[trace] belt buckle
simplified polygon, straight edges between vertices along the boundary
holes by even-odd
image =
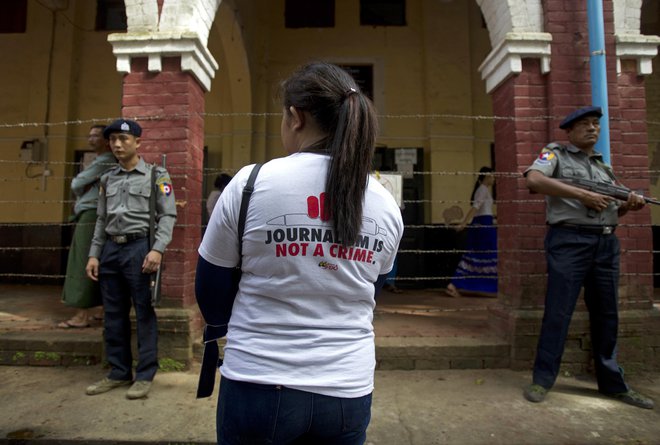
[[[128,242],[127,236],[125,235],[118,235],[114,237],[114,242],[118,244],[124,244]]]
[[[613,227],[609,226],[604,226],[603,228],[603,232],[601,232],[605,235],[608,235],[613,233]]]

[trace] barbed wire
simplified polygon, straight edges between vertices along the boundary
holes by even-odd
[[[482,254],[525,253],[545,254],[545,250],[540,248],[515,248],[517,249],[510,248],[491,250],[468,249],[454,248],[449,248],[445,249],[400,249],[396,252],[400,254],[431,255],[443,254],[452,255],[458,255],[468,253]],[[45,251],[66,251],[70,250],[70,246],[1,246],[0,252]],[[622,255],[631,254],[642,254],[647,253],[656,254],[660,254],[660,250],[638,249],[621,248],[620,251]],[[167,251],[171,253],[190,253],[197,252],[198,248],[190,248],[186,249],[176,248],[168,248]]]
[[[439,120],[505,121],[542,121],[563,119],[563,116],[540,115],[527,117],[453,114],[379,114],[379,119],[396,120],[412,119]],[[502,248],[495,250],[469,250],[457,248],[431,248],[427,249],[400,249],[398,253],[412,255],[445,255],[452,258],[469,252],[482,253],[543,255],[545,251],[540,248]],[[154,116],[126,116],[139,121],[183,120],[198,116],[211,119],[220,118],[258,118],[281,117],[281,113],[240,113],[205,112],[165,114]],[[118,117],[79,119],[51,123],[38,122],[0,123],[0,129],[106,124]],[[403,172],[394,170],[380,172],[409,176],[444,180],[453,178],[460,179],[468,177],[473,178],[481,174],[477,171],[464,170],[454,171],[434,170]],[[0,166],[8,168],[43,165],[67,168],[79,166],[80,162],[55,159],[44,162],[30,162],[14,159],[0,159]],[[70,246],[1,246],[0,252],[5,254],[68,251]],[[641,167],[617,166],[616,173],[623,178],[627,176],[644,179],[660,176],[660,171]],[[49,199],[15,200],[0,200],[0,205],[53,205],[74,204],[74,199]],[[469,199],[409,199],[402,202],[409,205],[469,205]],[[76,224],[69,222],[57,223],[29,222],[25,223],[0,223],[0,228],[72,227]],[[193,165],[168,165],[173,181],[186,180],[188,171],[198,173],[200,168]],[[61,280],[65,276],[58,274],[0,273],[0,277],[16,279],[50,279]],[[453,276],[439,275],[435,276],[394,277],[396,281],[413,282],[449,281]],[[495,199],[495,205],[512,204],[543,204],[546,198],[540,197],[536,199]],[[490,174],[501,181],[518,180],[523,179],[521,171],[498,171]],[[499,277],[514,277],[537,278],[546,277],[546,273],[517,273],[509,271],[498,271]],[[0,183],[13,184],[41,179],[41,173],[29,177],[0,177]],[[406,224],[405,229],[450,229],[452,224]],[[221,173],[236,173],[238,169],[206,167],[201,170],[201,174],[206,177]],[[658,250],[636,248],[621,248],[621,255],[649,254],[660,254]],[[495,224],[481,227],[516,228],[545,227],[545,224]],[[49,182],[70,182],[74,175],[47,176]],[[170,248],[168,252],[183,254],[197,252],[197,248]],[[660,275],[655,273],[644,273],[622,272],[620,276],[646,277]],[[206,224],[176,224],[177,229],[193,228],[203,230]],[[248,135],[269,138],[280,137],[275,133],[247,132]],[[236,137],[235,133],[213,133],[204,136],[213,138]],[[649,125],[660,125],[660,121],[644,120],[628,121]],[[644,227],[648,229],[649,224],[621,224],[620,228]],[[422,137],[410,136],[400,138],[407,139],[432,139],[438,135],[427,135]],[[207,198],[202,197],[198,202],[205,203]],[[382,139],[391,139],[386,134]],[[530,153],[530,164],[534,160]],[[620,119],[610,118],[614,122]]]
[[[399,175],[405,177],[469,177],[475,178],[483,173],[476,171],[447,171],[443,170],[429,171],[419,171],[405,172],[397,170],[375,170],[374,173]],[[50,170],[53,166],[74,167],[80,166],[80,162],[70,161],[28,161],[0,159],[0,166],[42,167],[46,164]],[[660,170],[628,167],[614,170],[622,180],[637,179],[651,179],[660,177]],[[168,165],[167,169],[172,180],[187,180],[190,172],[199,172],[198,168],[188,165]],[[524,178],[522,171],[500,171],[485,174],[494,177],[499,181],[506,180],[520,180]],[[18,177],[0,177],[0,183],[32,182],[36,180],[42,180],[44,174],[39,173],[28,176],[24,174]],[[208,168],[202,169],[202,176],[210,178],[218,174],[224,173],[232,175],[238,172],[240,168]],[[69,183],[76,175],[51,175],[46,176],[48,180]],[[530,165],[533,160],[530,158]],[[634,174],[634,178],[629,177]]]
[[[244,117],[248,118],[263,117],[282,117],[282,112],[189,112],[185,113],[171,113],[155,115],[141,115],[100,117],[77,119],[54,122],[0,122],[0,128],[50,127],[92,124],[106,124],[122,117],[139,121],[178,120],[183,120],[195,117],[222,118],[235,118]],[[381,119],[404,119],[451,120],[496,121],[522,121],[531,122],[563,119],[565,116],[548,115],[526,116],[474,115],[470,114],[436,113],[425,114],[421,113],[413,113],[411,114],[376,114]],[[636,119],[633,120],[610,116],[609,121],[614,122],[643,123],[647,125],[660,125],[660,121]]]
[[[23,273],[0,273],[0,278],[34,278],[57,279],[64,279],[66,275],[62,274],[45,274]],[[406,281],[410,282],[417,281],[447,281],[455,277],[452,275],[445,275],[443,276],[419,276],[413,277],[407,276],[399,276],[395,277],[395,281]],[[504,275],[498,275],[498,277],[531,278],[544,278],[548,275],[545,273],[508,273]],[[622,272],[621,271],[620,276],[647,277],[651,277],[660,276],[660,273],[644,273]],[[461,279],[466,279],[477,278],[484,279],[483,275],[474,276],[468,275],[461,275]]]

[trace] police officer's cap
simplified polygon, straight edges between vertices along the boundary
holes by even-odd
[[[593,116],[602,117],[602,110],[600,106],[591,106],[587,107],[581,108],[571,113],[560,123],[559,128],[563,129],[567,129],[571,127],[575,122],[584,117]]]
[[[123,133],[130,134],[136,137],[140,137],[142,132],[141,126],[136,122],[132,120],[124,119],[118,119],[113,122],[104,129],[103,134],[106,139],[109,139],[110,134],[115,133]]]

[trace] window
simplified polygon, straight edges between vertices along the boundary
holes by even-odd
[[[405,5],[405,0],[360,0],[360,25],[383,26],[406,26]]]
[[[12,0],[11,2],[2,2],[2,11],[0,14],[0,33],[25,33],[26,29],[27,15],[27,0]]]
[[[286,28],[332,27],[335,25],[335,0],[285,0],[285,24]]]
[[[97,0],[96,30],[103,31],[122,31],[127,30],[127,21],[124,0]]]

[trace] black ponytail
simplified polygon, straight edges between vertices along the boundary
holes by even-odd
[[[353,78],[344,70],[332,64],[317,62],[303,66],[282,84],[283,107],[288,110],[290,106],[309,112],[323,131],[327,134],[323,147],[331,156],[331,163],[327,173],[325,188],[326,197],[325,201],[326,211],[332,218],[335,233],[344,246],[356,244],[362,223],[363,201],[371,169],[378,128],[377,117],[372,103],[359,89]]]
[[[476,193],[477,190],[482,183],[487,173],[489,173],[493,172],[493,169],[485,166],[480,169],[478,178],[474,185],[472,193],[470,199],[470,205],[474,205],[474,197]]]

